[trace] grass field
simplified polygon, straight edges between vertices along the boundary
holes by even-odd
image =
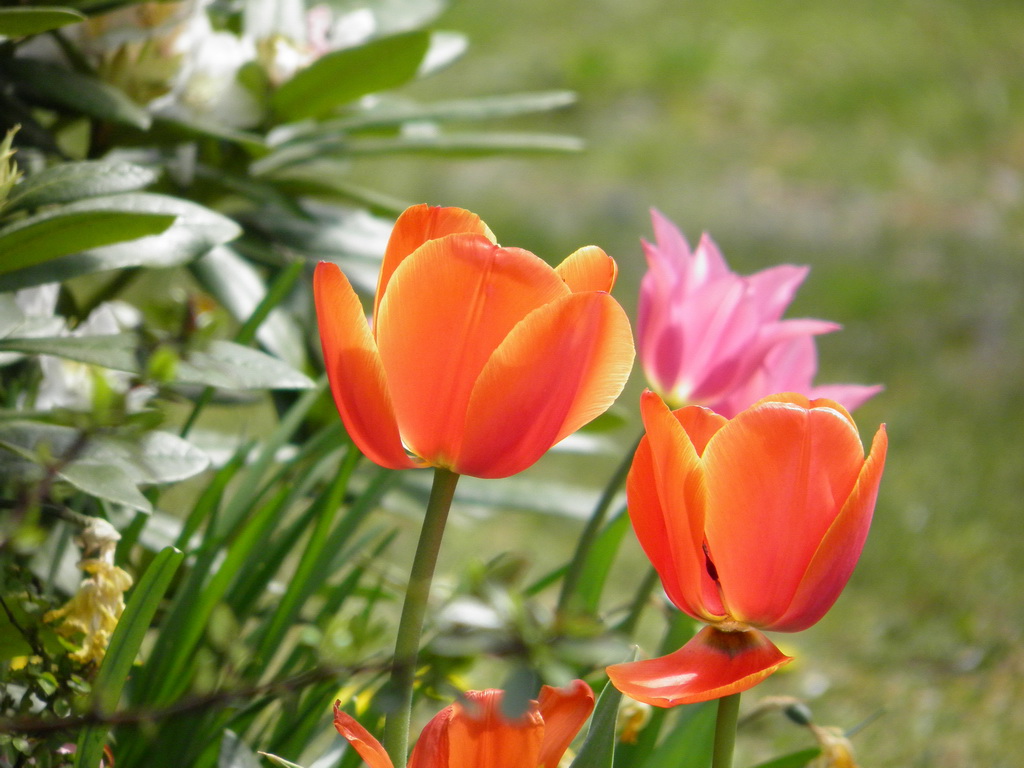
[[[887,421],[892,444],[873,532],[858,570],[835,610],[815,628],[786,640],[802,659],[792,674],[779,675],[754,693],[808,696],[819,721],[849,727],[883,709],[883,716],[855,737],[863,766],[1016,767],[1024,737],[1024,527],[1021,523],[1024,470],[1020,433],[1024,420],[1024,59],[1024,5],[1014,2],[897,1],[821,2],[537,0],[462,1],[443,18],[443,26],[468,33],[473,46],[467,60],[419,87],[420,97],[551,89],[575,89],[580,103],[565,112],[521,122],[522,127],[580,135],[589,149],[579,156],[452,163],[388,162],[387,191],[412,200],[463,205],[480,213],[504,242],[530,248],[553,260],[590,241],[616,255],[624,272],[617,294],[631,308],[643,266],[638,237],[649,235],[648,207],[659,207],[695,240],[709,230],[735,268],[747,272],[784,261],[813,266],[791,314],[839,320],[846,329],[821,341],[821,381],[882,382],[887,390],[856,414],[864,434]],[[624,402],[632,409],[642,383],[638,372]],[[383,171],[368,162],[359,173],[376,176]]]

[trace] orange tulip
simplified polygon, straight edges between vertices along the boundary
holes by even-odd
[[[637,700],[663,707],[712,699],[747,690],[789,661],[760,630],[795,632],[815,624],[835,602],[851,575],[868,533],[888,446],[884,425],[875,435],[869,457],[865,457],[856,426],[846,409],[832,401],[788,393],[764,398],[730,420],[703,407],[687,407],[672,413],[657,394],[647,391],[640,404],[647,434],[638,447],[627,482],[628,511],[639,541],[660,576],[667,595],[679,609],[708,625],[681,649],[665,657],[608,667],[608,675],[618,689]]]
[[[399,217],[387,246],[378,283],[371,327],[352,287],[335,264],[319,263],[314,278],[315,301],[326,367],[336,405],[353,440],[374,462],[394,469],[429,465],[479,477],[505,477],[527,468],[554,444],[605,411],[621,392],[633,363],[633,344],[628,318],[609,293],[617,273],[615,262],[596,246],[580,248],[555,269],[524,249],[498,247],[491,232],[477,216],[463,209],[420,206],[410,208]]]
[[[594,708],[594,693],[581,679],[562,689],[543,685],[538,701],[532,701],[522,718],[509,720],[501,712],[502,690],[468,691],[463,700],[445,708],[425,726],[409,760],[408,768],[557,768],[563,754]],[[352,717],[341,710],[336,702],[334,710],[335,727],[371,768],[393,768],[393,763],[381,744]]]

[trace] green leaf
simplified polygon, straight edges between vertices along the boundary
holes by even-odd
[[[820,749],[816,748],[808,748],[758,764],[751,768],[805,768],[812,760],[820,755]]]
[[[232,389],[309,389],[315,386],[311,379],[283,361],[252,348],[226,341],[215,340],[205,349],[191,351],[179,364],[175,378],[178,382]]]
[[[710,765],[712,754],[717,701],[699,703],[675,708],[679,717],[676,725],[652,752],[639,768],[660,768],[664,766],[673,766],[673,768],[705,768]]]
[[[302,768],[302,766],[284,759],[275,755],[265,752],[259,752],[259,754],[266,758],[275,765],[281,766],[284,768]]]
[[[296,128],[296,137],[337,134],[337,132],[396,126],[409,122],[476,121],[509,117],[559,109],[575,103],[576,93],[569,91],[548,91],[443,101],[423,104],[408,102],[385,102],[341,118],[324,121],[302,129]]]
[[[327,54],[283,84],[271,97],[271,106],[277,114],[286,120],[296,120],[327,115],[335,108],[368,94],[397,87],[414,78],[429,46],[430,33],[417,31],[379,39],[359,47],[340,50]]]
[[[110,434],[86,435],[70,427],[39,422],[10,420],[0,423],[0,446],[15,454],[20,461],[4,457],[9,473],[40,474],[39,464],[48,456],[48,463],[57,460],[57,476],[88,494],[146,512],[152,511],[150,503],[138,490],[137,485],[170,483],[190,477],[204,470],[209,464],[209,458],[192,444],[172,434],[158,431],[145,433],[136,439]]]
[[[137,373],[140,369],[138,357],[139,337],[133,333],[122,333],[88,336],[71,336],[0,339],[0,350],[26,354],[49,355],[92,365],[97,365],[115,370]]]
[[[629,517],[624,510],[611,521],[601,532],[594,542],[584,563],[578,584],[577,595],[579,599],[579,606],[588,613],[593,614],[597,612],[604,586],[620,545],[630,527]]]
[[[11,271],[6,261],[0,271],[0,291],[9,291],[55,281],[61,281],[85,274],[127,267],[165,267],[183,264],[203,254],[213,247],[233,239],[241,233],[240,227],[230,219],[198,204],[178,198],[148,193],[130,193],[86,199],[54,209],[62,215],[82,211],[117,211],[122,214],[151,215],[174,218],[172,225],[161,233],[140,239],[122,236],[115,244],[98,247],[80,246],[82,252]],[[47,216],[59,215],[53,211],[46,211]]]
[[[0,35],[11,37],[20,37],[33,35],[85,20],[85,16],[72,8],[39,6],[22,8],[0,8]]]
[[[184,554],[178,550],[168,547],[158,554],[134,589],[112,636],[105,656],[97,673],[93,688],[94,693],[93,706],[99,712],[107,714],[115,710],[145,635],[172,579],[183,560]],[[89,725],[79,733],[74,768],[96,768],[102,759],[107,727],[102,725]]]
[[[9,58],[0,63],[0,70],[9,75],[15,84],[15,89],[25,100],[35,102],[42,106],[67,109],[93,118],[127,125],[144,130],[150,128],[151,118],[147,111],[136,104],[120,90],[93,77],[78,73],[58,65],[28,58]]]
[[[127,162],[84,161],[54,166],[27,178],[14,189],[7,202],[5,214],[15,210],[38,208],[44,205],[71,202],[78,199],[129,192],[140,189],[152,183],[159,177],[155,170]]]
[[[572,763],[570,768],[609,768],[613,765],[616,739],[616,723],[619,705],[622,694],[609,681],[604,687],[598,699],[586,738]]]
[[[176,220],[173,215],[114,210],[69,210],[63,208],[36,215],[0,229],[0,251],[5,255],[0,267],[0,275],[40,265],[66,255],[79,253],[84,250],[165,232]]]
[[[192,272],[206,289],[240,322],[245,322],[267,297],[267,287],[262,277],[249,261],[243,258],[229,247],[216,247],[191,265]],[[256,332],[256,338],[264,348],[296,368],[301,368],[306,364],[305,339],[303,332],[290,314],[275,308],[271,310]]]

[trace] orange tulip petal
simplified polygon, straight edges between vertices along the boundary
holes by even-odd
[[[709,503],[704,527],[711,556],[718,573],[728,613],[735,619],[759,627],[772,627],[785,613],[814,553],[853,489],[865,459],[859,437],[847,414],[829,406],[806,408],[795,402],[774,402],[769,399],[739,414],[713,436],[704,453]]]
[[[544,734],[544,724],[535,704],[521,719],[513,721],[504,717],[501,711],[502,690],[467,691],[464,702],[457,703],[448,728],[449,748],[448,766],[455,768],[535,768],[539,765],[539,757]]]
[[[449,726],[456,713],[455,705],[449,705],[431,719],[421,732],[417,740],[409,759],[408,768],[449,768],[450,745],[449,740]]]
[[[455,235],[427,242],[401,264],[392,277],[380,311],[376,336],[402,435],[412,451],[434,465],[452,467],[461,445],[470,395],[484,365],[516,324],[536,308],[569,294],[568,288],[541,259],[522,249],[504,249],[477,235]]]
[[[428,206],[424,204],[410,207],[400,215],[396,222],[385,251],[377,286],[373,316],[375,327],[381,300],[385,293],[392,274],[401,262],[421,245],[429,240],[436,239],[452,234],[465,233],[483,235],[494,243],[494,235],[486,225],[476,214],[460,208]]]
[[[590,291],[610,292],[616,280],[618,271],[616,262],[597,246],[585,246],[574,252],[555,268],[556,273],[562,278],[574,293]]]
[[[728,422],[727,418],[705,407],[699,406],[690,406],[673,412],[677,419],[684,428],[692,444],[698,455],[702,456],[706,447],[712,436]]]
[[[341,710],[339,701],[334,704],[334,724],[338,732],[343,736],[362,758],[370,768],[393,768],[393,763],[381,744],[361,725],[350,715]]]
[[[352,440],[372,461],[392,469],[412,468],[418,465],[407,456],[402,444],[382,362],[358,298],[347,279],[335,264],[322,262],[316,268],[314,278],[314,295],[325,365],[335,403]]]
[[[883,424],[876,433],[869,454],[854,489],[838,517],[829,529],[813,557],[785,615],[771,627],[780,631],[799,631],[813,625],[831,608],[852,574],[864,545],[873,514],[887,450],[887,435]]]
[[[539,710],[544,723],[544,733],[538,763],[542,768],[557,768],[564,753],[590,715],[595,705],[594,693],[584,681],[576,680],[563,688],[556,688],[546,685],[542,687],[539,698]]]
[[[670,707],[715,699],[747,690],[792,660],[780,652],[766,636],[756,630],[740,632],[726,632],[707,625],[677,652],[658,658],[609,666],[606,671],[613,685],[625,694],[638,701],[660,707]]]
[[[703,545],[707,498],[706,482],[703,464],[679,417],[685,410],[673,414],[658,394],[646,390],[641,399],[641,412],[649,445],[650,469],[629,478],[627,485],[628,510],[638,539],[657,569],[670,598],[682,610],[695,618],[714,620],[723,617],[722,605],[707,568]]]
[[[624,310],[606,293],[569,294],[533,311],[512,330],[484,366],[470,398],[462,446],[454,466],[455,471],[479,477],[505,477],[527,468],[553,445],[606,410],[623,389],[631,368],[634,354],[631,331]]]

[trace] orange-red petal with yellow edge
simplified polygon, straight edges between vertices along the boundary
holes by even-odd
[[[540,714],[544,723],[544,732],[538,763],[541,768],[557,768],[564,753],[590,715],[595,705],[594,693],[584,681],[576,679],[562,689],[543,685],[538,700]]]
[[[613,685],[629,697],[641,702],[660,707],[670,707],[715,699],[744,691],[754,686],[792,660],[777,649],[766,636],[756,630],[726,632],[707,625],[677,652],[658,658],[609,666],[606,671]]]
[[[393,768],[393,763],[381,744],[361,725],[350,715],[341,710],[339,702],[335,702],[334,709],[334,724],[337,730],[351,745],[370,768]]]
[[[865,459],[857,430],[844,414],[829,406],[806,408],[795,402],[779,402],[764,399],[731,420],[711,438],[703,455],[707,474],[708,512],[704,525],[707,541],[723,590],[727,609],[731,617],[754,626],[771,627],[786,612],[815,551],[853,488]]]
[[[596,246],[585,246],[574,252],[555,268],[556,273],[562,278],[574,293],[589,291],[610,292],[616,280],[618,270],[616,262],[600,248]]]
[[[709,621],[722,618],[724,611],[716,587],[709,574],[704,551],[704,523],[707,512],[707,493],[704,466],[680,419],[694,421],[708,412],[701,410],[689,416],[689,408],[672,413],[660,396],[647,390],[641,396],[641,413],[650,447],[652,467],[649,483],[653,484],[658,496],[658,509],[634,508],[639,479],[633,480],[633,496],[628,496],[630,517],[642,545],[653,552],[665,548],[666,544],[657,541],[660,527],[652,515],[662,514],[666,540],[674,573],[674,589],[665,588],[675,604],[691,616]],[[669,566],[664,560],[664,553],[659,553],[663,564],[654,563],[665,583],[669,574]]]
[[[393,275],[379,313],[376,337],[402,436],[412,451],[434,465],[452,468],[461,444],[470,394],[485,364],[505,337],[528,313],[558,298],[571,295],[567,287],[541,259],[523,249],[501,248],[479,235],[454,235],[426,243],[403,261]]]
[[[455,712],[450,720],[448,730],[450,768],[537,768],[544,734],[544,724],[534,705],[518,720],[508,720],[501,712],[502,690],[467,691],[464,702],[455,704]]]
[[[633,344],[628,319],[619,304],[606,293],[569,294],[535,310],[519,323],[498,347],[481,372],[469,402],[462,445],[453,469],[458,472],[484,478],[506,477],[529,467],[554,444],[606,410],[620,393],[632,368]]]
[[[873,514],[887,451],[887,435],[883,424],[875,434],[869,454],[852,493],[815,553],[787,611],[771,628],[781,631],[799,631],[816,623],[833,605],[852,574],[864,545]]]
[[[684,428],[697,454],[702,456],[707,444],[713,435],[727,423],[728,419],[708,408],[700,406],[689,406],[673,412],[677,419]]]
[[[459,208],[430,206],[422,204],[407,208],[397,220],[386,248],[378,280],[373,316],[375,327],[380,303],[393,273],[403,260],[425,242],[452,234],[465,233],[482,235],[495,242],[494,235],[487,226],[475,213]]]
[[[376,463],[392,469],[412,468],[418,465],[407,456],[402,443],[381,359],[369,329],[360,301],[347,279],[335,263],[321,262],[316,268],[314,276],[314,296],[325,365],[335,403],[350,436],[363,453]]]

